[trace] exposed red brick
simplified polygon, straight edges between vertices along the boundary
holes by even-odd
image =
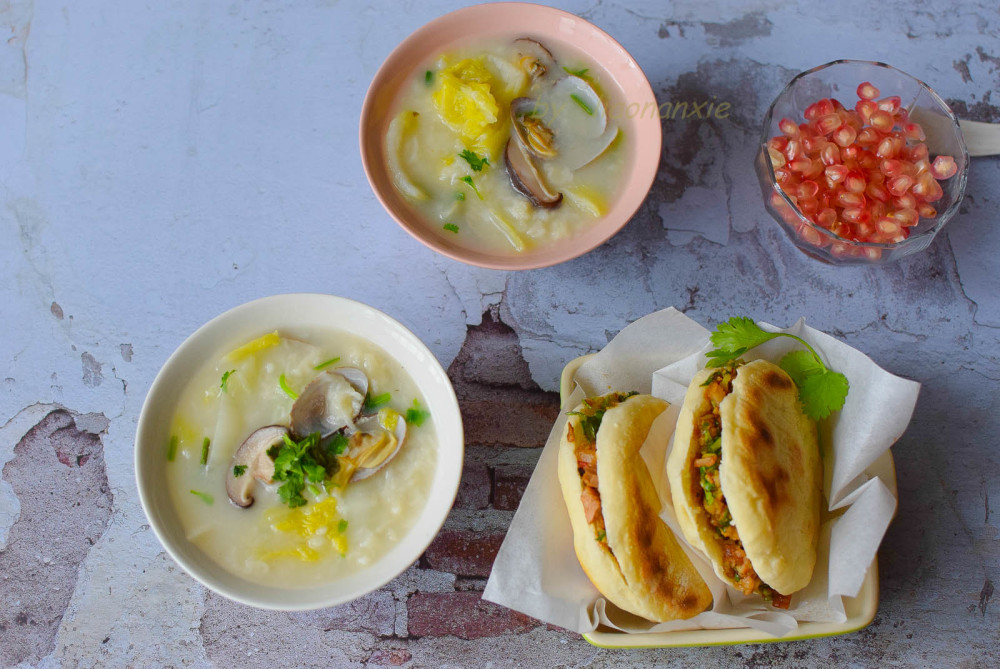
[[[446,530],[441,532],[433,541],[424,554],[427,565],[436,570],[455,574],[459,576],[488,577],[494,560],[505,535],[503,532],[482,533],[469,531]]]
[[[450,593],[417,593],[408,600],[408,632],[411,637],[434,636],[432,637],[453,636],[468,640],[528,631],[541,623],[531,618],[511,610],[482,600],[479,592],[454,592]]]
[[[494,508],[501,510],[516,510],[533,471],[531,467],[520,465],[503,465],[495,467],[494,471],[493,504]]]
[[[493,397],[474,399],[460,396],[460,406],[463,419],[465,442],[471,444],[512,446],[534,448],[544,446],[559,410],[558,396],[552,392],[553,397],[543,402],[519,396],[529,394],[523,391],[497,393]]]
[[[464,465],[460,485],[454,506],[460,509],[484,509],[488,507],[491,488],[491,484],[488,467],[484,463],[472,462],[466,462]]]
[[[412,656],[409,651],[402,649],[384,649],[374,651],[367,661],[369,665],[380,666],[402,666],[411,660]]]

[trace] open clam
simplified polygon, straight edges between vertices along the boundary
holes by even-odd
[[[518,38],[512,44],[517,49],[519,65],[533,80],[541,77],[555,68],[556,64],[552,53],[538,41],[528,38]]]
[[[536,114],[536,101],[526,97],[521,97],[512,101],[510,107],[511,124],[518,139],[529,152],[541,158],[551,158],[557,155],[555,144],[555,133]]]
[[[618,127],[609,121],[607,111],[603,100],[590,83],[578,76],[566,76],[557,81],[540,102],[552,112],[544,119],[556,138],[555,146],[558,152],[557,162],[572,170],[579,169],[594,161],[608,149],[618,134]]]
[[[368,391],[369,385],[368,377],[362,370],[349,367],[341,367],[322,373],[309,383],[292,406],[290,425],[291,432],[298,440],[316,432],[324,437],[345,428],[354,429],[355,422],[361,414]]]

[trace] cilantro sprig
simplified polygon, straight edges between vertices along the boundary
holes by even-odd
[[[485,166],[489,165],[489,159],[485,156],[481,157],[477,154],[467,148],[457,155],[468,162],[473,171],[477,172],[481,172]]]
[[[471,176],[464,176],[459,180],[470,186],[478,198],[478,199],[483,200],[483,196],[478,189],[475,184]]]
[[[268,456],[274,460],[273,481],[284,482],[278,490],[279,499],[291,508],[306,505],[306,500],[302,494],[308,484],[321,484],[327,476],[327,469],[315,459],[313,451],[320,443],[320,433],[314,433],[297,442],[285,435],[283,444],[277,445],[268,450]]]
[[[231,375],[238,371],[235,369],[224,372],[221,378],[220,388],[222,392],[227,392],[228,388],[228,381]]]
[[[842,408],[849,390],[849,382],[844,375],[828,368],[819,355],[806,341],[794,335],[780,332],[773,333],[764,331],[749,317],[734,317],[719,325],[711,335],[711,342],[716,348],[705,355],[709,358],[707,366],[711,368],[720,367],[762,344],[780,336],[789,337],[801,343],[807,350],[798,350],[790,352],[781,359],[779,365],[792,379],[799,389],[799,396],[805,414],[815,420],[819,420]]]

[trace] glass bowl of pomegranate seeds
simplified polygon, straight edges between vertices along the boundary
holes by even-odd
[[[831,264],[865,264],[889,262],[926,248],[958,208],[965,191],[969,158],[957,119],[946,103],[928,85],[889,65],[870,61],[838,60],[798,74],[775,99],[765,117],[756,167],[766,207],[801,251]]]

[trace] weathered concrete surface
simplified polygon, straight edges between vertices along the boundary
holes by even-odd
[[[20,516],[10,529],[7,544],[0,552],[0,663],[6,665],[38,661],[53,650],[57,631],[76,584],[78,571],[90,548],[106,529],[112,510],[113,499],[108,486],[100,434],[107,426],[106,418],[86,417],[84,422],[99,422],[96,433],[79,429],[73,415],[64,410],[53,410],[29,431],[14,448],[14,458],[3,467],[3,479],[11,486],[21,505]]]
[[[1000,256],[1000,159],[975,159],[962,212],[925,253],[884,268],[829,268],[803,257],[765,214],[750,163],[762,112],[792,74],[839,57],[873,58],[895,64],[929,82],[966,118],[1000,121],[1000,14],[994,1],[930,5],[888,0],[879,7],[853,0],[821,12],[810,4],[733,0],[567,0],[556,3],[593,21],[621,41],[640,62],[661,102],[730,102],[727,119],[664,119],[664,158],[650,197],[624,231],[589,255],[558,267],[514,274],[465,267],[423,249],[389,220],[367,187],[357,154],[357,121],[365,88],[387,52],[419,25],[463,3],[435,0],[421,4],[290,2],[124,4],[112,11],[95,3],[11,1],[0,8],[0,299],[5,308],[0,330],[0,468],[0,664],[51,666],[234,666],[538,666],[989,666],[1000,650],[998,514],[990,508],[1000,497],[998,382],[1000,378],[1000,304],[996,258]],[[509,523],[556,412],[558,374],[569,359],[598,349],[631,320],[672,304],[707,326],[739,313],[786,325],[801,317],[864,351],[886,368],[925,384],[912,426],[895,447],[901,509],[881,548],[881,608],[873,627],[846,637],[765,646],[614,652],[591,648],[576,635],[477,604],[490,551]],[[217,313],[249,299],[290,290],[342,294],[383,309],[417,332],[449,370],[466,416],[467,459],[459,498],[435,547],[401,577],[359,602],[332,610],[293,615],[253,611],[208,594],[162,553],[139,508],[132,479],[131,442],[144,394],[160,365],[184,337]],[[54,489],[30,483],[62,481],[52,500],[38,497]]]

